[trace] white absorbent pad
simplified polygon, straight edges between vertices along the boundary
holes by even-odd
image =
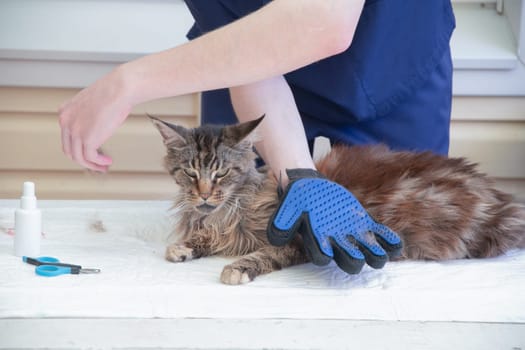
[[[112,318],[210,318],[263,319],[267,318],[432,321],[525,322],[525,251],[512,251],[503,256],[481,260],[460,260],[441,262],[419,261],[390,262],[378,271],[366,266],[359,275],[347,275],[332,264],[322,267],[305,264],[257,277],[253,282],[238,286],[222,285],[219,279],[223,266],[235,258],[211,257],[175,264],[164,260],[164,251],[172,226],[169,211],[170,203],[150,201],[41,201],[44,235],[41,246],[41,256],[53,256],[64,262],[101,269],[101,274],[42,277],[35,274],[35,267],[25,263],[13,253],[13,237],[8,230],[14,226],[14,211],[19,201],[3,200],[0,204],[0,318],[44,318],[67,317]]]

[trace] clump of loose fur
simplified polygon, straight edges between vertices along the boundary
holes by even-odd
[[[383,146],[337,146],[317,164],[317,169],[328,178],[348,188],[376,220],[387,225],[399,234],[404,244],[402,258],[435,260],[492,257],[514,248],[525,248],[525,208],[513,201],[511,196],[495,189],[493,181],[476,170],[476,166],[460,158],[448,158],[430,153],[394,152]],[[180,240],[166,249],[166,259],[175,263],[211,255],[240,256],[239,260],[225,267],[221,275],[221,282],[229,284],[238,284],[252,281],[256,276],[308,261],[299,235],[285,247],[273,247],[267,242],[266,229],[269,218],[278,206],[277,182],[270,170],[256,168],[253,147],[253,132],[262,118],[251,122],[225,127],[204,126],[193,129],[188,129],[150,117],[162,135],[167,149],[165,167],[174,179],[179,188],[174,201],[178,220],[175,231]]]

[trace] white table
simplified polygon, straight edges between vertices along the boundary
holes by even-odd
[[[252,349],[269,348],[300,349],[323,348],[330,349],[362,347],[367,349],[398,348],[436,349],[440,348],[483,349],[511,349],[525,346],[525,251],[515,251],[496,259],[441,262],[406,262],[388,263],[383,270],[366,269],[358,276],[348,276],[332,265],[321,267],[306,264],[259,277],[252,283],[241,286],[224,286],[218,280],[222,267],[233,259],[217,257],[205,258],[181,264],[169,263],[163,259],[164,247],[170,231],[167,202],[125,201],[41,201],[44,232],[41,255],[54,256],[63,261],[102,269],[99,275],[66,275],[50,278],[35,275],[34,268],[13,255],[13,237],[6,232],[13,224],[13,212],[19,201],[0,200],[0,348],[104,348],[127,347],[194,349]]]

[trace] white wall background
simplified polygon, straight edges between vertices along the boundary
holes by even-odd
[[[48,193],[63,197],[90,196],[103,197],[109,193],[93,180],[88,187],[86,178],[79,177],[65,190],[52,180],[82,173],[63,157],[57,144],[58,136],[56,109],[60,102],[121,63],[149,53],[182,44],[193,21],[184,3],[179,0],[0,0],[0,197],[18,196],[20,179],[38,177],[48,185]],[[463,156],[480,163],[482,170],[498,178],[500,185],[525,199],[525,100],[524,29],[525,7],[522,0],[455,0],[454,4],[457,26],[451,42],[454,65],[454,93],[451,156]],[[156,146],[154,133],[138,117],[129,119],[107,147],[122,161],[115,163],[114,172],[107,178],[108,188],[123,184],[111,196],[130,197],[125,192],[134,182],[149,183],[138,195],[142,197],[151,192],[153,198],[161,193],[158,178],[162,169],[158,166],[150,171],[156,176],[145,176],[147,154],[143,154],[144,165],[136,165],[128,154],[130,138],[138,138],[151,147]],[[149,104],[147,111],[167,115],[173,110],[175,121],[189,125],[198,124],[198,95],[170,100],[168,111],[165,102]],[[40,143],[38,151],[40,162],[35,161],[35,149],[28,146],[21,149],[17,140],[28,136],[28,126],[39,124],[39,130],[30,129]],[[145,108],[140,106],[136,113],[143,113]],[[43,158],[46,168],[39,167]],[[18,154],[10,152],[16,147]]]

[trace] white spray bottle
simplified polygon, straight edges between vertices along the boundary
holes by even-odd
[[[20,202],[20,208],[15,209],[15,228],[14,251],[16,256],[20,256],[37,257],[40,253],[40,246],[42,227],[41,212],[37,207],[37,200],[35,194],[35,186],[33,182],[24,182],[23,187],[23,193]]]

